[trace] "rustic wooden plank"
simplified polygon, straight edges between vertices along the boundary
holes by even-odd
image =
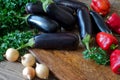
[[[106,66],[98,65],[92,61],[88,60],[85,60],[82,56],[81,52],[82,52],[81,48],[75,51],[66,51],[60,50],[62,51],[56,50],[51,50],[31,49],[30,52],[36,56],[37,60],[41,63],[45,63],[50,69],[53,73],[58,79],[54,78],[50,76],[49,79],[50,80],[59,80],[57,79],[64,80],[120,80],[120,76],[115,74],[110,70],[110,66]],[[24,67],[22,64],[18,63],[13,63],[5,61],[4,62],[0,62],[0,80],[24,80],[24,79],[21,72]],[[110,0],[111,5],[111,9],[109,14],[107,15],[111,15],[114,12],[120,13],[120,9],[119,4],[120,6],[120,0]],[[91,1],[91,0],[78,0],[87,3],[89,6]],[[33,80],[41,80],[37,78],[36,78]]]
[[[89,60],[85,60],[82,55],[81,53],[82,51],[81,47],[80,49],[79,49],[75,51],[56,50],[51,50],[35,49],[31,49],[30,51],[37,59],[40,63],[45,63],[50,69],[56,77],[60,80],[119,80],[120,78],[120,76],[115,74],[111,71],[110,66],[97,65],[95,62]],[[109,14],[108,15],[108,16],[112,14],[114,12],[120,13],[120,9],[119,4],[120,6],[120,0],[109,0],[111,4],[111,9]],[[86,3],[89,5],[90,5],[91,0],[78,0]]]
[[[34,54],[34,55],[40,63],[42,63],[46,64],[56,77],[60,80],[117,80],[120,76],[113,73],[110,68],[111,67],[107,66],[98,65],[94,62],[89,60],[85,60],[82,55],[81,52],[81,50],[73,51],[65,51],[53,50],[55,51],[47,50],[33,49],[29,51],[33,54]]]
[[[0,80],[23,80],[24,79],[22,75],[22,69],[24,68],[20,63],[16,62],[12,63],[7,61],[2,61],[4,62],[0,62]]]

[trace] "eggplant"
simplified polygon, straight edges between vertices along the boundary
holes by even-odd
[[[41,3],[43,3],[43,7],[44,11],[48,14],[49,17],[55,20],[60,23],[61,26],[66,30],[70,30],[74,29],[75,21],[75,17],[71,14],[65,10],[61,8],[57,5],[51,0],[46,0]],[[49,1],[47,5],[46,2],[46,1]]]
[[[75,13],[74,9],[71,8],[63,5],[56,5],[59,7],[65,10],[73,15]]]
[[[25,19],[26,23],[30,26],[37,28],[39,31],[47,33],[56,32],[59,30],[60,30],[60,25],[55,21],[45,16],[41,15],[36,15],[30,14],[25,17],[17,17],[20,18]]]
[[[28,47],[34,48],[45,49],[50,49],[65,50],[74,50],[78,48],[79,44],[79,36],[77,34],[73,33],[64,32],[62,33],[42,33],[35,36],[28,41],[28,43],[26,43],[26,44],[19,47],[18,50]]]
[[[106,24],[103,19],[101,15],[96,12],[92,10],[90,10],[90,13],[93,25],[94,32],[97,32],[95,33],[100,32],[113,33],[111,31]]]
[[[78,8],[77,11],[78,24],[80,36],[82,42],[86,47],[89,51],[89,45],[90,39],[92,35],[92,28],[91,24],[92,26],[91,21],[88,9],[84,8]]]
[[[40,2],[33,3],[31,2],[26,4],[25,9],[28,14],[46,14],[43,9],[42,7],[42,3],[39,1]]]
[[[77,13],[78,23],[80,35],[81,39],[83,39],[87,34],[92,35],[92,28],[91,24],[92,26],[90,17],[89,12],[87,9],[83,8],[79,8],[78,10],[77,8]]]
[[[46,14],[43,9],[42,7],[42,3],[39,1],[38,1],[34,3],[31,2],[26,4],[25,9],[28,15],[29,14],[38,14],[36,15],[42,14],[46,15]],[[59,7],[67,11],[72,14],[74,14],[74,10],[68,7],[62,5],[58,5]]]
[[[83,7],[88,9],[87,4],[84,3],[76,0],[52,0],[57,4],[62,5],[73,8],[75,10],[79,9],[77,8],[82,8]]]

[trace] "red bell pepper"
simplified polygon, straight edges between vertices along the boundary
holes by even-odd
[[[91,5],[90,5],[93,10],[97,12],[103,16],[104,16],[109,13],[110,9],[110,4],[109,0],[92,0]]]
[[[107,51],[111,51],[117,48],[118,46],[118,41],[116,37],[109,33],[102,32],[98,32],[100,33],[97,33],[96,37],[96,41],[99,46],[104,50]]]
[[[110,56],[110,66],[112,71],[117,74],[120,74],[120,50],[117,49],[113,51]]]
[[[120,34],[120,17],[117,13],[113,13],[106,21],[107,24],[110,29],[119,34]]]

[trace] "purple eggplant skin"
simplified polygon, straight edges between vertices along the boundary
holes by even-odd
[[[104,20],[101,15],[96,12],[92,10],[90,10],[90,14],[92,21],[93,25],[92,23],[94,32],[95,33],[101,32],[112,33],[112,32],[108,27],[104,21]]]
[[[83,7],[88,9],[87,4],[84,3],[76,0],[52,0],[57,4],[62,5],[73,8],[75,10],[79,9],[77,8],[82,8]]]
[[[55,21],[45,16],[41,15],[37,16],[39,15],[29,15],[26,20],[27,24],[31,26],[36,27],[38,29],[42,32],[50,33],[51,32],[58,32],[56,31],[60,30],[60,25]]]
[[[63,5],[59,5],[57,6],[65,10],[73,15],[75,12],[75,10],[69,7]]]
[[[78,48],[79,42],[79,38],[77,34],[73,33],[70,33],[64,32],[62,33],[42,33],[35,36],[34,37],[34,48],[50,49],[65,50],[76,50]]]
[[[26,4],[25,9],[28,15],[29,14],[34,14],[38,15],[41,14],[45,14],[46,16],[46,14],[43,9],[42,7],[42,3],[40,1],[38,2],[33,3],[31,2]],[[57,5],[60,7],[72,14],[74,14],[74,10],[73,9],[66,6],[61,5]]]
[[[25,9],[28,15],[29,14],[38,14],[36,15],[42,14],[46,14],[43,9],[42,7],[42,3],[39,1],[40,2],[33,3],[31,2],[26,4]]]
[[[48,5],[46,9],[46,14],[47,12],[48,16],[60,23],[61,26],[66,30],[70,30],[74,29],[74,26],[76,21],[74,16],[68,12],[58,6],[54,3],[52,3]]]
[[[77,8],[77,13],[78,23],[79,31],[81,39],[84,39],[86,35],[90,35],[91,37],[92,33],[92,25],[89,12],[88,9],[84,8],[79,8],[78,10]]]

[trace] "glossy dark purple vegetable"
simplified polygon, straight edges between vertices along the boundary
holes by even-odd
[[[88,5],[84,3],[77,0],[52,0],[57,4],[67,6],[72,8],[76,10],[79,8],[85,7],[83,8],[89,8],[86,6]]]
[[[31,2],[26,4],[25,9],[28,14],[46,14],[43,9],[42,7],[42,3],[39,1],[40,2],[33,3]]]
[[[43,7],[44,11],[48,14],[48,16],[60,23],[60,26],[61,24],[63,28],[67,30],[71,30],[74,29],[75,22],[75,18],[72,14],[65,10],[61,8],[57,5],[51,0],[46,0],[41,3],[43,3]],[[46,2],[46,1],[48,1],[47,5]]]
[[[72,14],[76,13],[75,12],[74,9],[71,8],[63,5],[56,5],[59,7]]]
[[[77,8],[77,14],[78,22],[79,30],[81,38],[82,40],[87,34],[92,35],[92,28],[91,24],[92,26],[90,17],[89,12],[87,9],[83,8],[79,8],[78,10]]]
[[[50,33],[51,32],[58,32],[56,31],[60,30],[60,25],[55,21],[45,16],[41,15],[34,15],[30,14],[30,15],[25,16],[27,17],[21,17],[26,20],[26,23],[30,26],[34,27],[38,29],[42,32]]]
[[[42,3],[39,1],[40,2],[33,3],[31,2],[26,4],[25,9],[28,14],[38,14],[36,15],[42,14],[46,15],[46,14],[43,9],[42,7]],[[66,6],[62,5],[58,5],[59,7],[67,11],[72,14],[74,14],[74,10]]]
[[[92,33],[92,28],[91,24],[92,26],[91,21],[88,9],[84,8],[80,8],[76,10],[78,11],[77,12],[78,24],[80,36],[81,39],[86,48],[89,50],[89,45]]]
[[[79,38],[77,34],[69,33],[42,33],[40,34],[39,34],[30,39],[28,43],[19,47],[18,50],[23,48],[30,47],[35,48],[50,49],[66,50],[74,50],[78,48],[79,42]]]
[[[92,10],[91,9],[90,13],[93,25],[93,28],[94,32],[97,32],[95,33],[100,32],[113,33],[111,31],[106,24],[103,19],[101,15],[100,15],[96,12]]]

